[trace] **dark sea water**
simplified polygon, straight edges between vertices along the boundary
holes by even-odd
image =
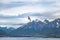
[[[60,40],[60,38],[45,38],[33,37],[0,37],[0,40]]]

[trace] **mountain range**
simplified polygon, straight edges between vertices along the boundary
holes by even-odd
[[[8,29],[4,29],[2,30],[3,29],[1,28],[0,27],[0,31],[1,29],[2,31],[0,32],[0,36],[2,32],[3,32],[3,36],[5,33],[5,36],[14,37],[60,37],[60,18],[58,18],[52,21],[46,20],[43,21],[43,22],[39,20],[34,20],[30,22],[29,22],[26,24],[25,24],[18,28],[17,29],[11,28],[7,30]]]

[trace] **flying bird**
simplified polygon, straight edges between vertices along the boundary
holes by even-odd
[[[31,19],[28,15],[28,20],[32,21],[31,20]]]

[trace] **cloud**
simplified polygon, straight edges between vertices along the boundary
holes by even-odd
[[[0,4],[1,3],[2,4],[0,8],[2,8],[0,10],[3,9],[7,8],[5,9],[15,7],[25,6],[29,5],[28,6],[32,5],[33,7],[34,5],[39,6],[37,5],[49,8],[53,6],[56,2],[51,0],[52,1],[44,0],[46,1],[40,0],[8,0],[10,1],[6,0],[1,0]],[[4,4],[4,2],[5,2],[5,3]],[[7,2],[8,2],[8,3],[7,4]]]
[[[16,2],[38,2],[40,0],[0,0],[1,3],[5,3]]]
[[[10,25],[16,24],[16,25],[24,23],[28,23],[29,22],[28,17],[24,17],[26,18],[19,18],[7,19],[0,20],[0,24],[5,25],[3,24]],[[29,16],[31,17],[31,20],[34,20],[38,18],[38,17]]]
[[[20,2],[16,2],[14,3],[15,2],[7,4],[1,3],[0,4],[0,10],[8,9],[16,7],[18,7],[26,5],[26,3]]]
[[[49,19],[54,18],[52,19],[56,18],[60,18],[60,0],[0,0],[0,17],[1,23],[24,23],[29,22],[27,18],[27,17],[24,16],[31,16],[31,19],[34,20],[38,18],[40,18],[41,15],[43,19],[44,17],[47,18],[51,18]],[[5,19],[4,20],[4,21],[1,20]],[[25,22],[24,20],[25,18]]]
[[[28,6],[16,7],[4,10],[0,11],[0,14],[3,15],[17,15],[26,13],[30,12],[34,13],[32,12],[42,12],[47,11],[44,7],[38,6],[34,5],[36,6]]]

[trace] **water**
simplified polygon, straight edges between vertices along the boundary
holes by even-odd
[[[45,38],[33,37],[0,37],[0,40],[60,40],[60,38]]]

